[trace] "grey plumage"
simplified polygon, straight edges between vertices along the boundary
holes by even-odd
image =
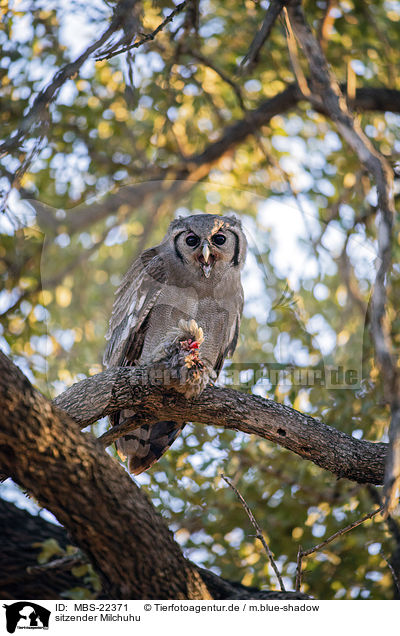
[[[243,303],[243,293],[240,280],[240,271],[245,259],[247,243],[239,221],[235,218],[212,215],[196,215],[175,220],[171,223],[164,239],[159,245],[145,251],[130,267],[117,291],[107,336],[108,343],[103,360],[106,367],[154,363],[172,351],[167,349],[175,339],[190,337],[196,338],[196,328],[202,330],[204,339],[199,345],[200,358],[205,367],[195,388],[193,382],[184,389],[188,398],[201,391],[209,377],[216,377],[220,371],[225,357],[233,354],[237,342]],[[128,469],[137,475],[151,466],[170,447],[184,426],[173,422],[158,422],[152,425],[145,424],[117,442],[119,455],[128,457]],[[133,411],[125,410],[112,416],[112,425],[136,417]]]

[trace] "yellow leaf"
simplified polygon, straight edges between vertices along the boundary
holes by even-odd
[[[99,137],[103,139],[108,138],[110,137],[112,133],[112,129],[109,123],[105,121],[101,121],[98,126],[98,131]]]
[[[254,552],[247,558],[247,564],[252,565],[259,561],[260,557],[260,556],[258,553]]]
[[[102,270],[97,270],[95,273],[94,278],[96,283],[101,284],[105,283],[108,279],[108,275],[106,271]]]
[[[320,516],[319,512],[313,512],[309,514],[307,519],[304,525],[311,526],[316,522],[319,520]]]
[[[73,576],[78,577],[78,578],[84,576],[88,573],[88,564],[83,564],[85,565],[80,565],[75,567],[71,569],[71,574],[72,572]]]
[[[64,308],[69,306],[71,302],[72,298],[72,294],[70,290],[67,288],[63,286],[58,286],[55,291],[56,297],[56,301],[59,306]]]
[[[304,532],[303,528],[299,527],[295,527],[292,531],[292,535],[293,539],[297,541],[298,540],[303,536]]]
[[[338,334],[337,339],[337,344],[341,346],[346,344],[348,342],[350,335],[348,331],[347,330],[343,330]]]
[[[129,114],[126,108],[121,106],[117,108],[116,108],[114,112],[115,112],[115,117],[117,121],[125,121],[128,119],[129,115]]]
[[[350,188],[354,186],[356,182],[356,176],[352,173],[346,173],[344,177],[343,183],[346,188]]]
[[[34,351],[30,343],[31,342],[26,342],[24,346],[24,352],[29,356],[33,355]]]
[[[22,332],[24,328],[24,321],[21,317],[16,317],[10,321],[8,327],[10,332],[15,335],[20,335]]]
[[[85,336],[88,341],[93,341],[95,338],[94,325],[92,321],[89,321],[85,323],[84,331],[85,329]]]
[[[246,587],[251,585],[253,580],[253,575],[249,572],[247,572],[244,576],[241,581],[242,585],[246,586]]]
[[[88,104],[89,108],[95,108],[100,105],[100,100],[95,96],[90,96],[88,99]]]
[[[42,290],[38,295],[38,302],[43,305],[45,306],[49,304],[52,300],[53,297],[51,292],[47,290]]]
[[[38,563],[42,564],[46,563],[50,560],[55,556],[64,556],[64,551],[55,539],[48,539],[44,541],[39,543],[34,543],[32,547],[38,548],[42,548],[40,553],[37,558]]]
[[[72,383],[72,377],[69,371],[65,369],[61,369],[58,373],[58,378],[63,382],[66,384],[68,384]]]

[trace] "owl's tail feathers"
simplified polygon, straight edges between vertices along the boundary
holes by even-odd
[[[128,459],[128,468],[129,472],[137,475],[143,472],[152,466],[165,453],[182,431],[185,425],[170,421],[162,421],[152,424],[145,424],[118,440],[116,444],[118,453],[123,460]]]

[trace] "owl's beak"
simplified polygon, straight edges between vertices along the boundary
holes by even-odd
[[[207,264],[209,260],[210,254],[209,244],[206,242],[204,242],[202,249],[202,254],[204,259],[206,263]]]
[[[201,254],[199,258],[200,265],[202,269],[204,275],[207,279],[209,277],[214,263],[214,257],[211,253],[208,241],[204,241],[202,245]]]

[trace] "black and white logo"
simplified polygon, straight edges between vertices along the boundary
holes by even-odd
[[[6,612],[6,626],[7,630],[10,634],[14,633],[16,629],[48,629],[50,614],[51,612],[45,608],[32,602],[21,601],[8,605],[4,604],[3,606]]]

